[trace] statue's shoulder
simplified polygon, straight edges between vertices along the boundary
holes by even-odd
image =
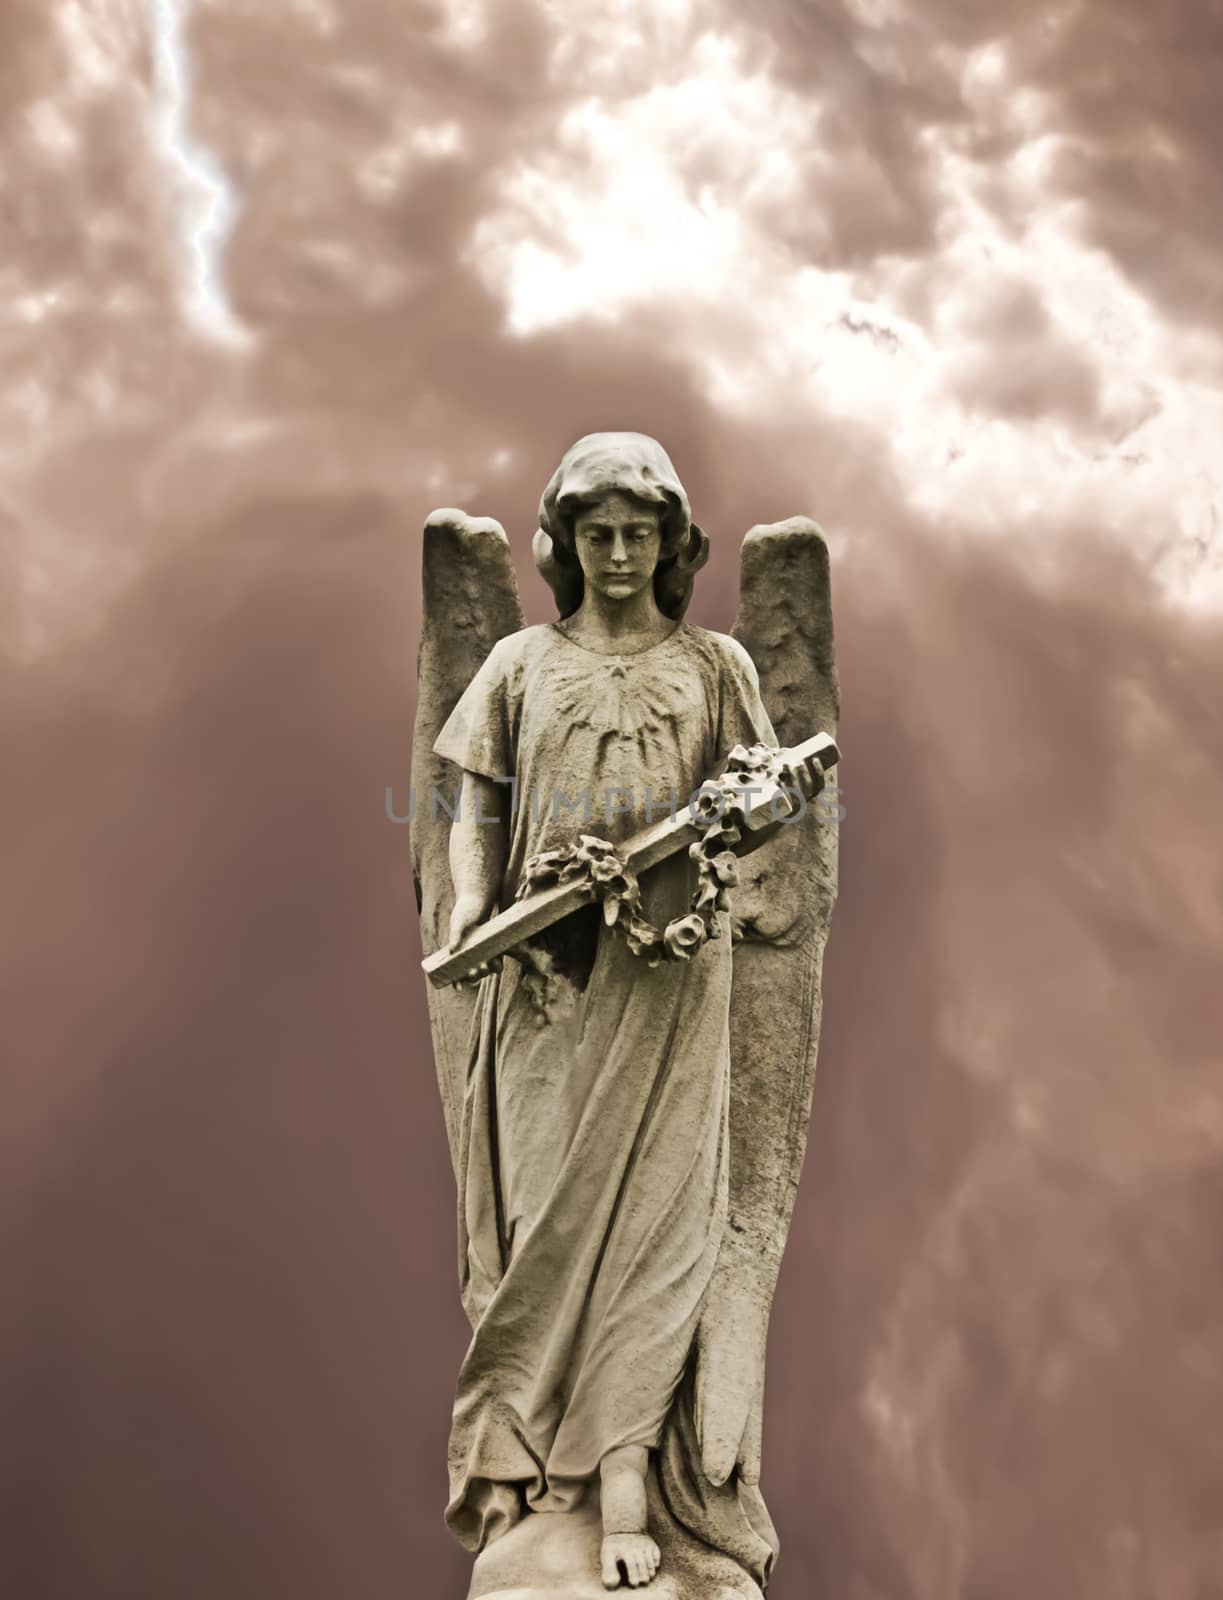
[[[525,626],[506,636],[506,642],[515,641],[522,650],[529,650],[549,647],[562,637],[558,628],[554,623],[549,622]]]
[[[724,671],[730,671],[735,677],[744,677],[753,682],[757,679],[757,672],[754,662],[745,647],[731,635],[689,624],[684,624],[694,648],[715,666]]]
[[[526,626],[503,635],[492,647],[487,658],[494,668],[505,672],[519,670],[529,666],[553,648],[559,637],[558,630],[551,624],[546,623]]]

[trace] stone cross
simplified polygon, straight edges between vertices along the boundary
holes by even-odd
[[[548,886],[515,903],[474,930],[457,949],[446,947],[423,960],[423,970],[434,985],[442,988],[462,980],[587,903],[590,891],[582,881],[570,881]],[[742,803],[744,831],[735,853],[742,855],[760,846],[799,809],[797,790],[805,801],[819,795],[839,755],[835,742],[827,733],[820,733],[781,753],[778,777],[744,789]],[[636,876],[692,844],[709,826],[693,803],[633,836],[616,850],[619,858]]]

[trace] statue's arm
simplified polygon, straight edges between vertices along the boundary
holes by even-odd
[[[506,801],[504,786],[482,775],[464,771],[459,807],[451,828],[449,844],[449,863],[455,898],[450,925],[450,945],[458,945],[472,929],[493,914],[498,907],[508,859],[509,835],[508,818],[502,814]]]

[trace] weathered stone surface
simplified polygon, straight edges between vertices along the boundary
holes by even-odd
[[[412,783],[417,809],[409,834],[424,954],[429,955],[445,944],[454,897],[448,860],[450,825],[445,805],[431,802],[430,796],[457,794],[463,775],[432,746],[460,696],[498,639],[524,625],[515,574],[505,531],[494,519],[474,517],[456,509],[439,509],[425,523],[422,546],[422,627],[418,661],[418,700],[413,742]],[[437,1071],[452,1159],[456,1166],[469,1034],[476,996],[469,990],[429,988],[428,1000]]]
[[[698,1402],[704,1467],[713,1482],[722,1482],[737,1465],[750,1483],[759,1479],[761,1414],[767,1325],[805,1151],[822,1011],[821,972],[837,887],[838,833],[830,808],[815,806],[801,823],[784,827],[744,864],[734,909],[737,937],[730,1016],[732,1048],[730,1203],[727,1232],[700,1331]],[[743,541],[740,610],[733,632],[756,662],[764,701],[783,745],[815,727],[834,735],[839,712],[827,544],[819,527],[806,517],[752,528]]]
[[[553,809],[503,811],[497,785],[674,784],[684,796],[723,765],[730,749],[801,745],[815,733],[835,733],[837,700],[826,542],[807,518],[752,530],[744,541],[741,609],[734,639],[683,623],[682,609],[707,547],[673,467],[656,442],[638,434],[602,434],[573,446],[545,491],[536,557],[557,598],[560,623],[523,629],[505,537],[497,525],[448,510],[431,516],[425,538],[425,619],[414,765],[418,813],[412,844],[426,954],[462,940],[578,848],[637,909],[626,941],[612,905],[555,919],[481,981],[480,990],[430,989],[438,1070],[459,1191],[460,1279],[474,1335],[460,1378],[450,1450],[450,1526],[475,1555],[470,1600],[584,1600],[619,1584],[671,1600],[761,1600],[778,1547],[759,1489],[761,1407],[768,1317],[805,1146],[820,1018],[821,963],[836,891],[837,831],[826,806],[777,831],[756,853],[711,869],[682,854],[666,858],[629,886],[610,854],[638,831],[633,815],[576,820]],[[451,829],[426,799],[430,786],[453,792],[462,771],[464,810]]]
[[[569,1513],[528,1516],[504,1537],[487,1547],[475,1562],[468,1600],[605,1600],[608,1592],[597,1576],[602,1533],[597,1491],[593,1486],[588,1503]],[[686,1532],[671,1516],[659,1492],[653,1470],[647,1480],[650,1527],[662,1550],[662,1569],[652,1582],[631,1592],[648,1600],[762,1600],[762,1591],[735,1562],[719,1555]]]
[[[808,803],[818,798],[839,756],[833,739],[822,732],[791,749],[743,751],[709,787],[709,812],[724,807],[727,814],[721,825],[713,828],[699,809],[684,807],[641,829],[616,850],[616,860],[629,876],[614,898],[621,904],[614,920],[623,927],[634,925],[636,894],[629,884],[643,873],[703,840],[711,896],[717,898],[718,873],[707,864],[725,848],[741,859],[777,834],[782,823],[801,820]],[[582,845],[567,859],[556,858],[542,870],[538,887],[484,923],[456,948],[448,947],[426,958],[422,967],[432,983],[443,985],[462,981],[483,971],[491,962],[585,906],[599,885],[588,870],[603,846]],[[654,941],[662,931],[651,925],[636,928],[636,933]],[[728,829],[725,846],[721,829]]]

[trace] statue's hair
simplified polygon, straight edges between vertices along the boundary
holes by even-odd
[[[541,498],[539,522],[533,548],[537,566],[554,593],[561,619],[572,614],[582,602],[585,581],[576,553],[574,521],[581,510],[616,492],[659,508],[662,544],[653,582],[660,611],[678,622],[688,606],[695,573],[708,560],[709,542],[703,531],[691,521],[688,499],[668,457],[655,440],[635,433],[605,433],[586,436],[569,449]]]

